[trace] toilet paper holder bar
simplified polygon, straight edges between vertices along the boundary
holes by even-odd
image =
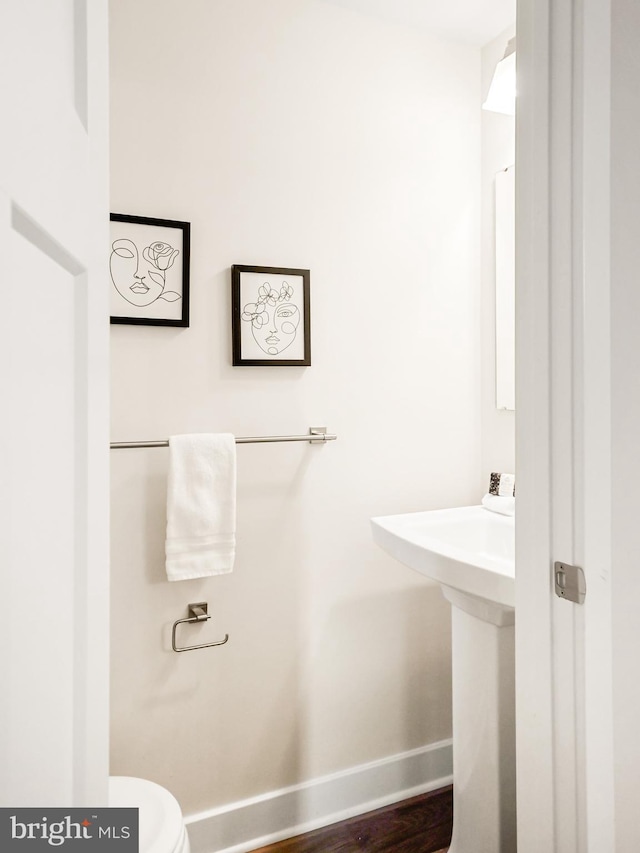
[[[217,646],[225,644],[229,640],[229,635],[225,634],[224,639],[208,643],[188,646],[178,647],[176,643],[176,633],[178,625],[184,623],[200,623],[212,618],[208,611],[208,606],[207,602],[189,603],[188,608],[189,617],[177,620],[173,623],[172,636],[172,647],[174,652],[181,652]]]

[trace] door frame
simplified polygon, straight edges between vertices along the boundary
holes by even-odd
[[[516,548],[516,657],[518,844],[520,853],[614,850],[613,713],[611,694],[611,399],[610,280],[610,164],[610,0],[518,0],[518,86],[516,206],[516,430],[518,493]],[[586,571],[587,595],[583,606],[559,599],[554,592],[553,563],[557,560],[578,564]]]

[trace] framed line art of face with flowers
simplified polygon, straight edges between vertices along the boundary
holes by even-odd
[[[110,248],[109,255],[111,324],[120,324],[189,327],[189,287],[190,223],[186,222],[112,213],[110,217]]]
[[[310,320],[310,270],[301,269],[233,265],[232,270],[232,314],[233,366],[311,366]]]

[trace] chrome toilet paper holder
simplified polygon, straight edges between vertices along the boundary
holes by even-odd
[[[204,644],[178,647],[176,643],[176,636],[177,626],[184,623],[200,623],[208,620],[212,617],[208,612],[208,606],[207,602],[199,602],[188,604],[188,617],[178,620],[173,623],[172,636],[172,647],[174,652],[181,652],[218,646],[225,644],[229,640],[229,635],[225,634],[224,639]]]

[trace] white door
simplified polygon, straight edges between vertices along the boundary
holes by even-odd
[[[2,3],[0,35],[0,108],[2,119],[0,138],[0,539],[0,807],[105,805],[108,768],[108,495],[108,310],[105,278],[108,216],[107,114],[107,0],[22,0]]]
[[[640,4],[635,0],[520,0],[518,11],[519,112],[517,162],[517,444],[518,448],[517,591],[518,853],[635,853],[640,847],[636,797],[640,780],[640,623],[638,605],[640,598],[640,253],[640,61],[636,43],[640,30]],[[554,592],[552,565],[557,560],[581,565],[586,575],[586,598],[582,606],[559,599]]]

